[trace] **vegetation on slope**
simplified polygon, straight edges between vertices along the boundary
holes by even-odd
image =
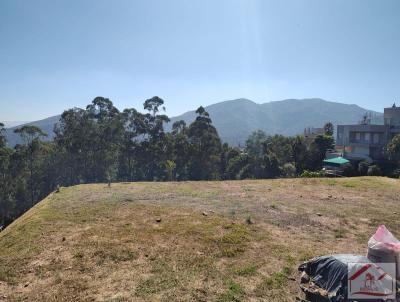
[[[109,99],[97,97],[84,109],[76,108],[65,111],[55,129],[55,137],[53,142],[43,142],[47,134],[35,126],[23,126],[14,131],[20,136],[23,143],[12,149],[7,147],[4,127],[0,122],[0,228],[7,225],[58,186],[68,186],[85,183],[120,181],[214,180],[254,178],[272,178],[299,175],[305,169],[311,170],[320,169],[326,150],[333,147],[332,131],[327,135],[321,135],[313,139],[306,140],[302,137],[267,136],[262,130],[249,137],[245,150],[234,148],[222,143],[208,113],[202,106],[196,110],[197,117],[189,126],[183,121],[174,122],[171,133],[164,131],[164,123],[170,120],[163,112],[164,101],[157,96],[144,101],[144,109],[148,113],[142,113],[133,108],[126,109],[120,112]]]
[[[349,179],[300,179],[205,182],[131,183],[82,185],[61,189],[59,193],[53,193],[0,233],[0,298],[12,301],[272,301],[292,301],[299,292],[295,281],[297,264],[315,255],[339,252],[365,254],[368,239],[379,224],[385,223],[397,236],[400,225],[400,181],[386,178],[365,177]]]

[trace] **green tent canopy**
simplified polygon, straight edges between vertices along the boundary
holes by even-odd
[[[349,160],[346,159],[342,157],[334,157],[336,158],[327,159],[323,161],[324,164],[331,165],[344,165],[349,163]]]

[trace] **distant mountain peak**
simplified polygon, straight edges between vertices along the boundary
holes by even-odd
[[[347,104],[331,101],[327,101],[320,98],[288,99],[277,101],[272,101],[259,104],[244,98],[230,100],[210,105],[206,107],[215,126],[222,140],[232,145],[244,145],[246,139],[254,130],[262,130],[269,134],[274,134],[291,135],[302,134],[305,127],[321,127],[327,122],[331,122],[335,125],[357,123],[366,111],[371,111],[357,105]],[[171,126],[174,121],[182,119],[188,124],[195,119],[195,115],[194,111],[189,111],[179,116],[171,118]],[[382,114],[378,112],[373,112],[377,115],[378,119],[382,118]]]
[[[229,104],[234,105],[240,105],[247,104],[256,105],[260,105],[253,101],[245,98],[237,98],[239,99],[235,99],[218,102],[210,105],[205,106],[205,108],[216,106],[221,106]]]

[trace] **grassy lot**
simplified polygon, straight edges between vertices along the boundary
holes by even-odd
[[[301,262],[313,256],[330,253],[365,253],[367,241],[379,224],[385,224],[396,235],[400,236],[400,181],[386,178],[365,177],[346,179],[305,179],[162,183],[126,183],[112,184],[111,189],[104,184],[84,185],[61,189],[61,193],[53,193],[15,222],[0,234],[0,301],[220,301],[292,301],[299,294],[296,269]]]

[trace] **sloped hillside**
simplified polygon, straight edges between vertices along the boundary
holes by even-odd
[[[400,236],[400,180],[367,177],[347,179],[299,179],[215,182],[150,183],[113,183],[110,189],[106,184],[84,185],[61,189],[59,193],[52,194],[0,233],[0,300],[10,301],[294,301],[294,297],[299,294],[296,268],[304,260],[316,255],[338,252],[365,253],[367,240],[379,224],[383,223],[396,234]]]
[[[237,99],[218,103],[205,107],[209,113],[218,132],[222,140],[233,146],[237,146],[239,144],[243,146],[248,136],[255,130],[262,130],[271,135],[277,134],[288,135],[293,135],[302,134],[306,127],[323,127],[324,124],[329,121],[333,123],[335,127],[339,124],[351,124],[358,123],[362,117],[368,110],[358,106],[326,101],[321,99],[292,99],[258,104],[246,99]],[[188,124],[194,120],[196,115],[193,110],[182,115],[172,118],[169,127],[175,121],[182,119]],[[382,113],[372,112],[375,117],[373,123],[383,123]]]
[[[53,140],[54,136],[54,127],[57,122],[59,122],[61,115],[56,115],[58,116],[53,116],[42,120],[31,122],[6,129],[6,133],[7,143],[10,147],[13,147],[17,144],[21,144],[23,142],[18,134],[14,133],[14,130],[23,126],[24,125],[33,125],[38,127],[42,129],[47,135],[47,136],[43,138],[44,139],[42,140],[49,141]]]

